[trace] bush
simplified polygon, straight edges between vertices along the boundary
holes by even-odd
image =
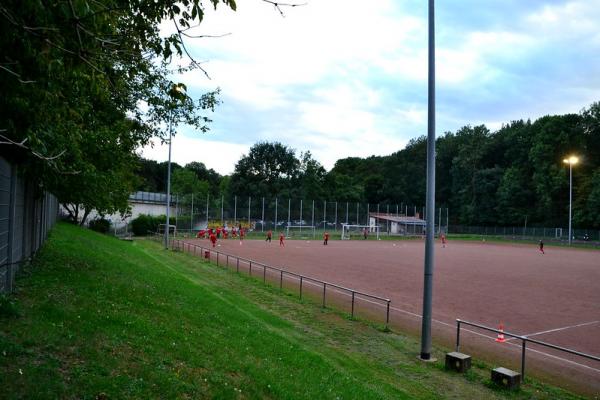
[[[164,215],[155,216],[143,214],[140,214],[139,216],[131,221],[132,230],[135,236],[144,236],[151,232],[156,232],[158,228],[159,224],[165,224],[166,220],[166,216]],[[173,224],[175,223],[175,219],[170,217],[170,223]]]
[[[106,233],[109,231],[111,223],[109,220],[102,218],[98,218],[100,219],[95,219],[89,222],[89,228],[92,230],[102,233]]]

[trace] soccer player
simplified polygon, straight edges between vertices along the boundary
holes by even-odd
[[[213,233],[211,233],[210,236],[210,240],[212,244],[212,247],[215,247],[216,245],[217,238],[215,234]]]
[[[440,239],[441,237],[441,242],[443,246],[444,249],[446,245],[446,238],[444,233],[442,233]]]
[[[539,249],[542,254],[545,254],[544,249],[544,245],[543,240],[540,240],[539,243]]]
[[[284,234],[282,233],[280,233],[279,240],[280,247],[285,247],[284,240]]]
[[[327,245],[328,243],[329,237],[329,233],[327,232],[325,232],[323,236],[324,240],[323,245]]]
[[[267,240],[270,244],[271,243],[272,237],[272,232],[270,229],[267,233],[266,242]]]

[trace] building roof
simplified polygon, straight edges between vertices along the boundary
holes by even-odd
[[[426,226],[426,221],[422,219],[416,217],[412,217],[401,215],[382,213],[369,213],[369,216],[380,220],[389,221],[407,225],[421,225]]]

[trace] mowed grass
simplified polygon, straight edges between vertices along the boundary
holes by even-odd
[[[490,385],[488,367],[478,362],[466,377],[443,370],[443,353],[436,349],[440,362],[426,364],[417,360],[418,340],[393,333],[385,333],[363,322],[353,321],[336,311],[301,302],[295,297],[185,254],[163,250],[158,244],[148,240],[122,241],[65,224],[58,224],[35,261],[18,280],[16,293],[0,305],[0,398],[46,399],[63,398],[92,399],[150,398],[171,399],[464,399],[526,398],[531,399],[578,398],[564,391],[536,383],[529,383],[513,394]]]

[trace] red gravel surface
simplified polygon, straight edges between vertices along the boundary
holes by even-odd
[[[443,331],[448,339],[454,335],[456,317],[496,328],[502,321],[504,330],[597,356],[600,356],[600,251],[563,248],[546,246],[546,254],[541,254],[536,245],[502,244],[482,242],[451,242],[444,248],[436,242],[435,257],[433,314],[435,334]],[[219,240],[216,250],[265,263],[280,268],[390,299],[393,311],[392,320],[405,311],[421,315],[423,288],[424,244],[422,240],[384,241],[330,241],[327,247],[319,240],[288,240],[282,248],[276,239],[272,243],[256,240],[245,240],[242,245],[238,240]],[[550,352],[593,368],[584,368],[589,377],[596,380],[591,389],[600,393],[600,364]],[[206,240],[187,240],[208,247]],[[487,337],[488,346],[501,346]],[[516,350],[520,351],[520,341],[514,341]],[[480,332],[488,336],[495,336],[489,332]],[[555,358],[551,362],[561,361]]]

